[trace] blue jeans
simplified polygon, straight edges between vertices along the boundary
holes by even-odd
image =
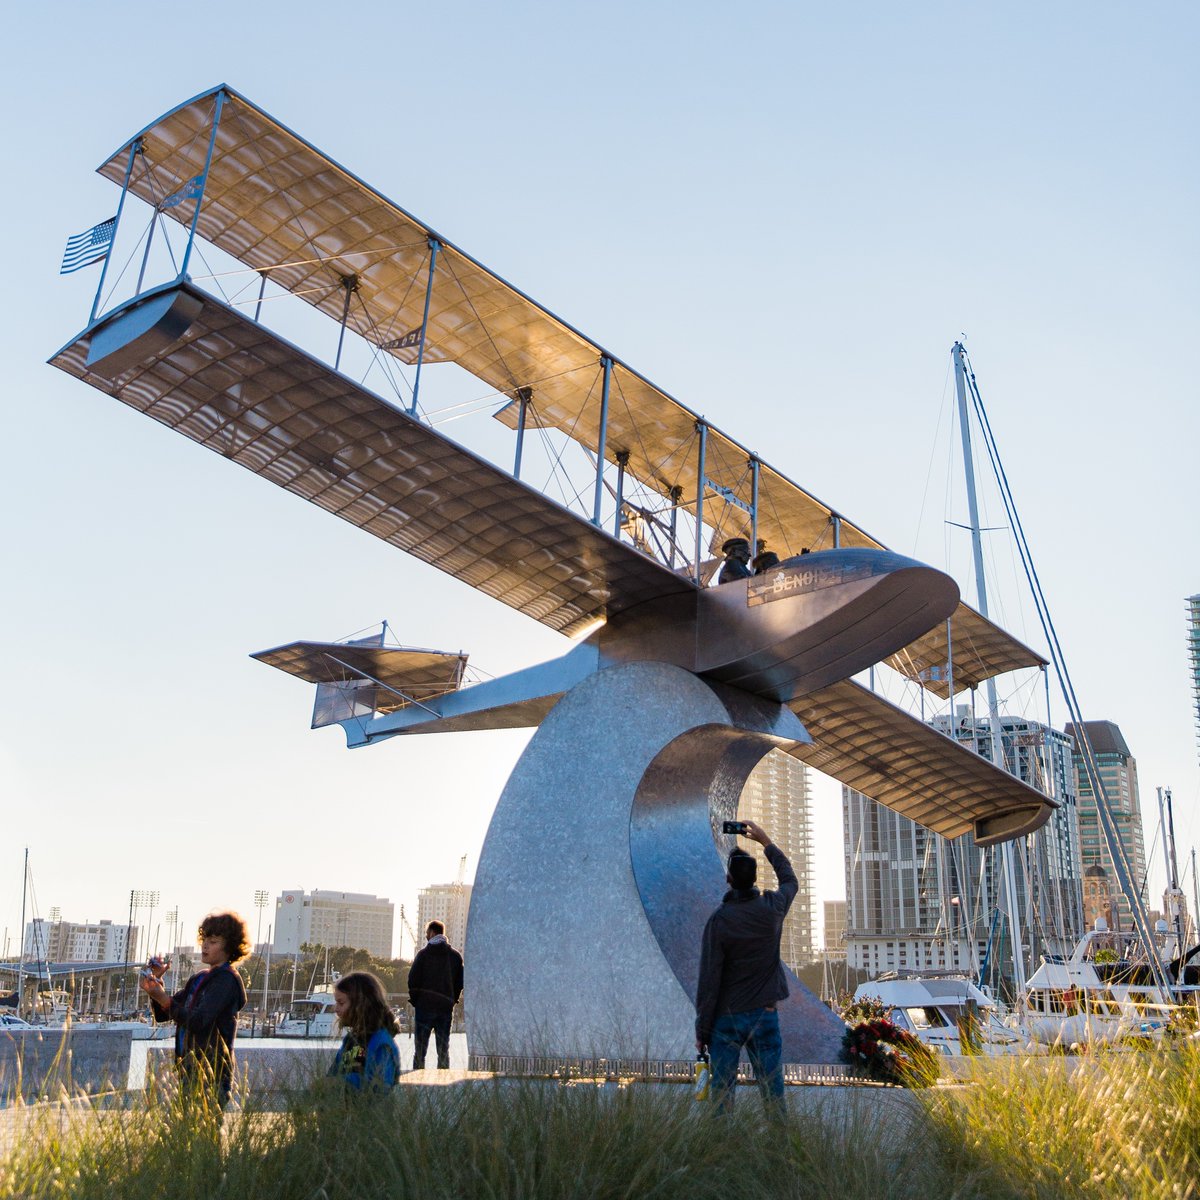
[[[716,1020],[711,1037],[710,1052],[712,1097],[719,1113],[732,1111],[738,1064],[741,1048],[745,1047],[768,1113],[782,1116],[784,1109],[784,1087],[782,1065],[782,1043],[778,1015],[774,1008],[758,1008],[749,1011],[722,1015]]]
[[[414,1014],[415,1031],[414,1036],[414,1070],[419,1070],[424,1068],[430,1033],[434,1033],[437,1057],[437,1065],[439,1069],[449,1069],[449,1039],[453,1012],[440,1012],[417,1008]]]

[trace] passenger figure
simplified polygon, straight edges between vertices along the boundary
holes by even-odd
[[[753,560],[751,564],[755,576],[763,574],[768,570],[778,565],[780,561],[779,557],[774,551],[764,550],[759,553]]]
[[[202,960],[206,969],[191,976],[180,990],[169,996],[160,982],[170,963],[156,958],[143,973],[139,986],[148,994],[157,1020],[175,1022],[175,1061],[186,1085],[199,1089],[214,1087],[220,1108],[226,1107],[230,1098],[234,1066],[233,1045],[236,1033],[237,1015],[246,1003],[246,988],[234,965],[249,953],[250,941],[245,921],[234,912],[215,912],[205,917],[197,930]]]
[[[379,979],[367,971],[354,971],[343,976],[334,984],[334,1004],[339,1023],[345,1034],[328,1074],[343,1079],[348,1088],[362,1092],[384,1093],[396,1084],[399,1072],[399,1053],[395,1038],[400,1025],[388,1005]]]
[[[746,1047],[767,1112],[773,1116],[784,1115],[781,1032],[776,1004],[790,994],[779,952],[783,921],[798,891],[798,880],[787,858],[758,824],[748,820],[746,836],[762,845],[778,880],[779,890],[760,892],[756,886],[757,862],[739,847],[729,854],[726,877],[729,887],[719,908],[710,916],[703,933],[696,1001],[696,1045],[699,1052],[709,1051],[711,1063],[711,1096],[719,1114],[732,1111],[740,1050]]]
[[[724,560],[718,579],[718,585],[735,580],[749,578],[752,573],[749,566],[751,556],[749,540],[742,537],[734,537],[725,541],[721,548]]]
[[[426,927],[427,944],[415,955],[408,979],[409,998],[414,1010],[414,1070],[423,1070],[431,1031],[435,1037],[438,1070],[449,1069],[449,1038],[453,1011],[462,993],[464,976],[462,955],[446,940],[443,922],[433,919]]]

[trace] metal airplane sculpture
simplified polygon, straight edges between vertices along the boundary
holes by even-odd
[[[510,938],[539,917],[505,892],[502,876],[519,862],[521,823],[551,821],[558,795],[539,762],[581,756],[579,743],[598,731],[632,774],[607,799],[592,767],[575,782],[595,809],[575,827],[624,880],[594,883],[594,903],[613,908],[613,927],[644,941],[645,1029],[679,1018],[678,995],[661,1011],[659,992],[691,988],[693,920],[672,897],[687,895],[703,916],[720,892],[718,815],[733,815],[740,784],[763,754],[778,747],[941,834],[992,844],[1037,830],[1055,803],[851,679],[881,661],[944,700],[997,674],[1045,661],[963,603],[950,577],[895,553],[356,177],[224,84],[173,109],[122,146],[98,170],[122,187],[116,231],[132,195],[150,206],[143,274],[154,230],[175,222],[187,234],[174,277],[103,309],[107,257],[89,324],[51,363],[226,457],[578,641],[562,658],[492,681],[466,686],[466,656],[364,643],[295,642],[254,656],[319,686],[313,725],[341,723],[352,746],[405,734],[540,725],[500,802],[477,877],[468,950],[483,1003],[474,1006],[476,1040],[494,1056],[516,1053],[518,1012],[529,1012]],[[452,362],[500,396],[497,418],[516,433],[511,471],[447,437],[422,415],[422,373]],[[303,350],[259,319],[266,287],[330,315],[341,326],[333,365]],[[522,477],[532,430],[582,452],[591,474],[585,496],[558,501]],[[188,273],[193,251],[202,240],[261,277],[255,308],[218,297]],[[339,370],[346,332],[359,336],[376,359],[414,368],[401,403],[390,402]],[[711,549],[733,535],[766,542],[782,556],[779,565],[753,578],[713,586]],[[595,1002],[571,1013],[576,1040],[555,1052],[578,1057],[601,1026]],[[793,1032],[793,1052],[828,1062],[832,1033],[820,1045]],[[617,750],[631,722],[649,739]],[[573,984],[597,988],[581,958]],[[611,822],[585,831],[586,820],[611,809]],[[542,890],[578,885],[570,873]],[[663,864],[675,855],[695,878]],[[594,936],[578,929],[580,945],[594,951]],[[658,1039],[659,1058],[678,1045]]]

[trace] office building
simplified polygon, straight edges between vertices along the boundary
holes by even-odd
[[[1007,913],[1000,849],[980,850],[969,835],[948,841],[851,789],[842,788],[847,882],[846,944],[848,964],[876,975],[890,971],[977,970],[984,957],[1004,975],[1011,975],[1011,946],[1008,920],[993,920],[997,911]],[[1024,961],[1037,961],[1042,953],[1068,953],[1083,931],[1082,884],[1071,739],[1065,734],[1024,718],[1000,717],[1000,747],[1006,769],[1060,803],[1049,822],[1029,838],[1013,844],[1018,915]],[[938,717],[930,724],[991,760],[993,754],[990,721],[971,716],[969,708],[960,705],[953,716]]]
[[[1198,749],[1200,749],[1200,593],[1187,598],[1188,624],[1188,648],[1189,666],[1193,700],[1193,717]]]
[[[390,900],[372,895],[316,889],[312,891],[284,890],[276,901],[272,951],[277,954],[294,954],[306,945],[334,948],[344,946],[366,950],[375,958],[388,959],[392,957],[394,906]]]
[[[415,932],[420,939],[417,949],[424,945],[426,927],[430,920],[440,920],[445,927],[447,940],[456,948],[462,951],[466,943],[466,932],[472,889],[472,885],[460,883],[430,885],[418,893],[418,920]]]
[[[786,964],[794,969],[815,961],[814,910],[813,887],[811,794],[808,770],[802,763],[781,751],[772,750],[758,764],[746,782],[739,801],[738,817],[759,823],[788,858],[799,880],[799,891],[785,920],[781,944],[781,957]],[[763,888],[775,888],[774,873],[767,863],[761,847],[740,838],[739,844],[755,855],[759,865],[759,879]]]
[[[83,923],[37,918],[27,923],[24,934],[23,955],[27,962],[104,962],[139,961],[140,927],[103,920],[93,923]]]
[[[847,904],[845,900],[825,900],[823,904],[823,946],[826,956],[845,957],[846,951],[846,924]]]
[[[1094,753],[1096,767],[1116,830],[1132,873],[1133,887],[1141,887],[1146,875],[1145,844],[1136,763],[1118,726],[1110,721],[1087,721],[1082,724]],[[1096,798],[1080,751],[1077,745],[1073,757],[1078,789],[1080,848],[1083,867],[1101,866],[1111,883],[1110,929],[1127,932],[1133,930],[1132,909],[1121,889],[1108,844],[1101,825]],[[1068,724],[1067,731],[1074,740],[1075,728]]]

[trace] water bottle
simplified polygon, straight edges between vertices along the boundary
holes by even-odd
[[[698,1101],[705,1101],[709,1098],[710,1078],[710,1068],[707,1053],[701,1052],[697,1056],[694,1078],[694,1098]]]

